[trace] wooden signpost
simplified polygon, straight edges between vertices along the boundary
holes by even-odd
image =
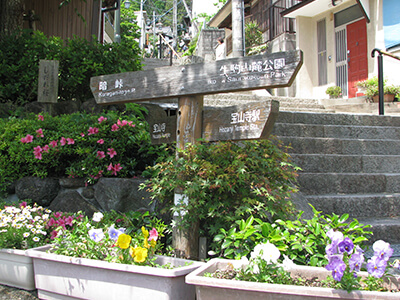
[[[301,51],[291,51],[245,57],[233,58],[219,61],[188,65],[167,67],[150,70],[107,75],[91,78],[91,89],[98,104],[126,103],[147,100],[154,100],[178,97],[178,112],[176,118],[166,118],[150,124],[153,143],[177,142],[177,148],[184,148],[186,143],[195,143],[198,139],[202,138],[208,141],[262,139],[266,139],[271,131],[279,110],[279,105],[277,101],[253,103],[209,110],[203,108],[203,95],[268,88],[286,87],[291,85],[303,62],[303,56]],[[194,228],[186,232],[175,230],[173,238],[175,248],[186,257],[193,258],[198,258],[198,237]],[[175,191],[175,203],[178,204],[187,200],[181,192]]]

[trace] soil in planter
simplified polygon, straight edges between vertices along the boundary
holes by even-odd
[[[314,287],[335,288],[335,282],[332,278],[332,281],[328,280],[319,280],[317,276],[310,279],[299,276],[292,278],[292,285]],[[222,270],[218,270],[213,273],[207,273],[203,276],[221,279],[237,280],[237,275],[240,273],[236,270],[231,268],[227,268]],[[400,289],[394,289],[389,291],[395,293],[400,292]],[[383,289],[380,291],[388,291]]]

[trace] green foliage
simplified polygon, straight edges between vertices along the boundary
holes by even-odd
[[[245,24],[245,40],[246,54],[249,55],[254,55],[259,54],[265,51],[267,47],[267,45],[260,45],[263,44],[263,35],[261,31],[257,22],[256,21],[252,21]]]
[[[183,150],[179,150],[179,160],[173,155],[166,158],[150,169],[153,174],[148,184],[154,198],[164,203],[165,207],[179,213],[181,210],[189,212],[182,217],[182,221],[177,225],[188,227],[193,223],[200,220],[201,234],[210,237],[218,233],[220,228],[225,229],[234,222],[252,215],[263,220],[282,218],[287,218],[295,210],[288,198],[290,194],[296,190],[294,186],[297,168],[289,163],[289,156],[278,146],[268,140],[259,141],[206,143],[199,143],[195,145],[189,145]],[[175,188],[181,188],[182,192],[189,200],[187,204],[183,202],[179,205],[174,206],[172,201]]]
[[[320,266],[324,266],[328,263],[325,254],[325,248],[329,243],[329,239],[325,234],[331,229],[336,229],[341,231],[345,235],[352,239],[355,245],[362,247],[362,243],[366,241],[372,232],[367,229],[371,226],[360,224],[356,219],[348,221],[349,215],[345,214],[341,216],[335,214],[329,215],[323,215],[318,211],[313,208],[314,212],[313,218],[308,220],[301,219],[301,213],[296,220],[277,220],[273,223],[264,222],[256,218],[250,217],[246,221],[242,220],[236,221],[229,230],[221,229],[219,234],[214,237],[214,241],[217,245],[214,250],[217,255],[232,259],[238,259],[249,254],[256,245],[268,241],[274,244],[283,254],[288,256],[295,263],[301,265]]]
[[[109,44],[103,45],[96,41],[89,41],[76,37],[63,42],[60,38],[54,37],[47,38],[44,34],[38,31],[33,32],[27,30],[3,37],[0,41],[0,62],[2,66],[0,70],[0,102],[11,102],[20,105],[37,100],[39,65],[41,59],[60,60],[59,75],[59,99],[64,100],[77,99],[83,101],[93,97],[90,88],[90,77],[100,75],[139,70],[141,65],[138,46],[136,42],[124,41],[119,44]]]
[[[357,86],[367,89],[365,93],[366,95],[367,96],[371,98],[377,95],[379,95],[379,81],[377,76],[372,77],[366,80],[357,82]],[[385,79],[383,83],[384,87],[384,94],[392,94],[396,95],[397,98],[400,98],[400,86],[392,85],[387,85],[387,79]]]
[[[342,92],[341,87],[337,86],[330,86],[332,87],[328,87],[326,91],[326,94],[331,96],[331,98],[339,98],[342,94]]]
[[[132,114],[123,115],[115,112],[109,112],[99,115],[77,113],[55,117],[44,115],[42,121],[35,115],[31,115],[24,119],[11,118],[7,120],[0,118],[0,181],[1,191],[5,190],[7,185],[25,176],[47,177],[52,176],[84,177],[88,182],[92,182],[102,176],[130,177],[140,175],[148,165],[153,165],[159,152],[164,152],[160,146],[151,146],[147,123],[141,118],[141,114],[136,115]],[[140,106],[135,109],[131,105],[131,111],[138,111]],[[32,136],[32,141],[26,141],[28,135]]]

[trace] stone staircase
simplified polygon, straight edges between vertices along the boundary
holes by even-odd
[[[265,97],[246,94],[222,94],[205,97],[205,105],[217,106],[232,105],[236,103],[274,99],[280,101],[280,112],[272,134],[275,135],[287,145],[291,145],[290,153],[294,163],[303,170],[299,173],[298,183],[301,197],[317,209],[327,214],[347,214],[365,224],[371,224],[374,235],[370,242],[381,239],[391,243],[395,250],[395,255],[400,257],[400,116],[400,110],[396,103],[385,104],[385,116],[378,116],[378,103],[367,103],[364,98],[345,100],[323,100]]]

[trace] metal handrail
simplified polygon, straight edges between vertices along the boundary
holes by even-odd
[[[395,59],[400,60],[400,57],[379,49],[377,48],[373,48],[371,55],[373,59],[375,56],[375,52],[378,52],[378,79],[379,99],[379,115],[384,115],[384,87],[383,66],[383,55],[385,55],[391,57]]]

